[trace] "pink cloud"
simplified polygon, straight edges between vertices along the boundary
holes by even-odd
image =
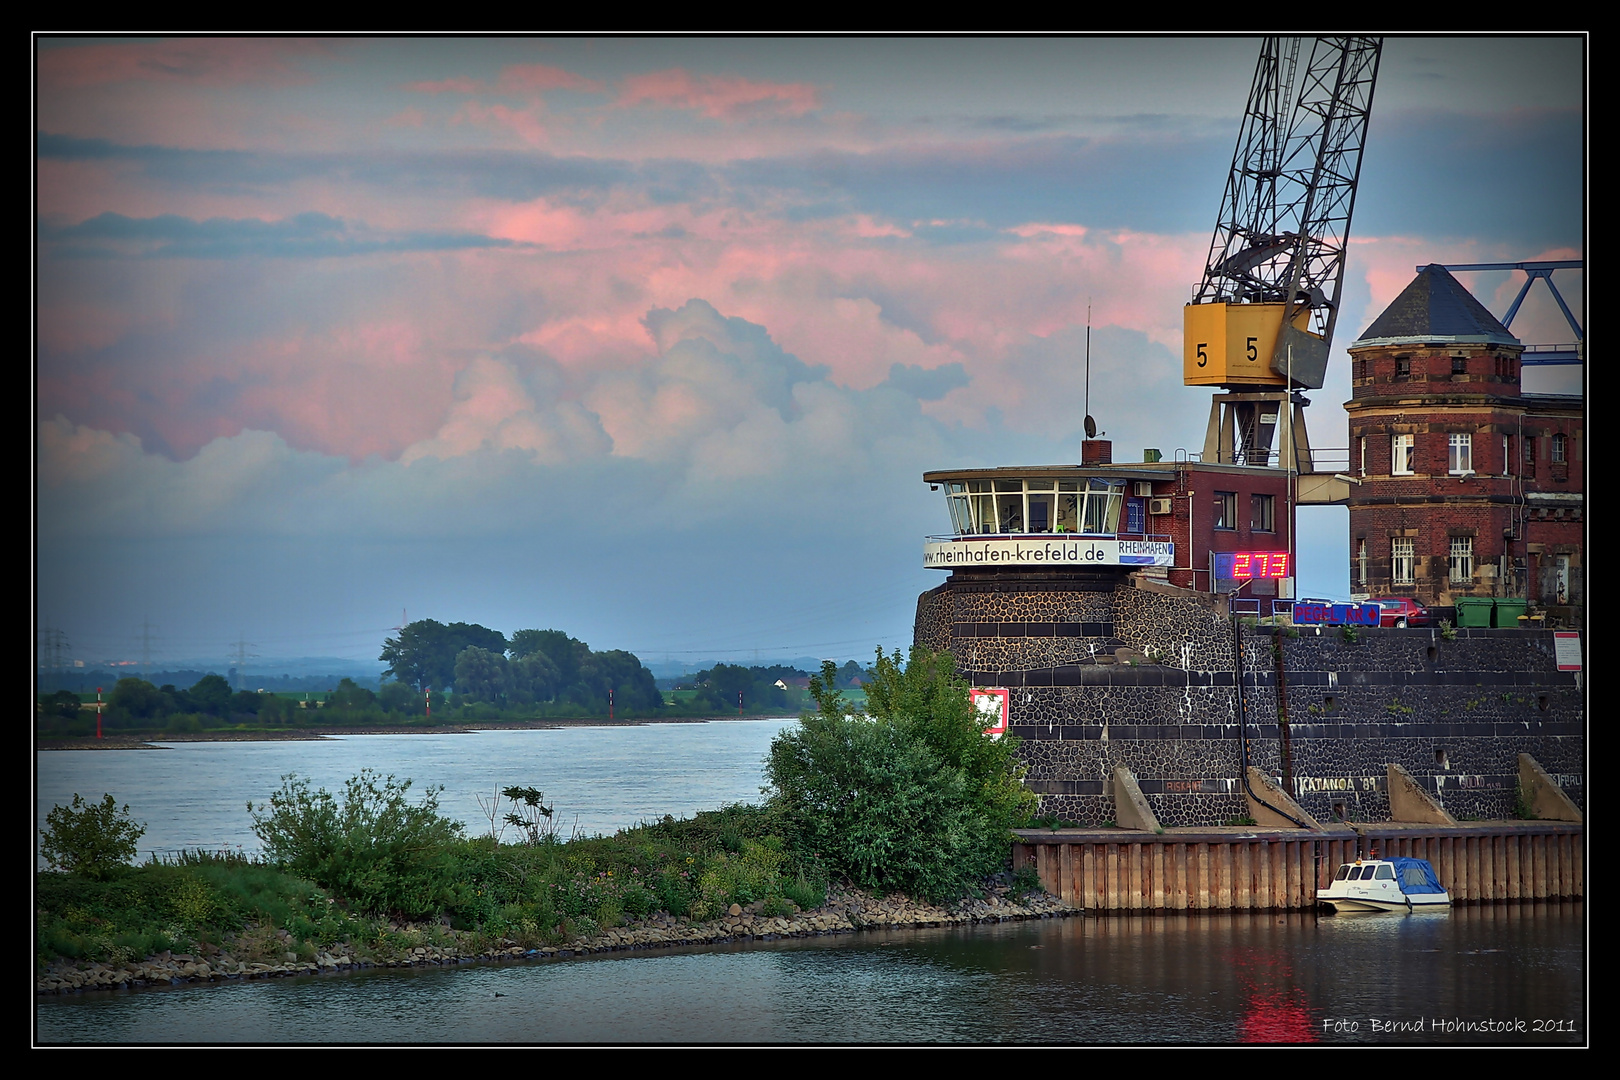
[[[310,81],[312,77],[294,62],[302,57],[330,53],[333,43],[320,39],[256,38],[186,38],[111,44],[77,45],[44,49],[40,51],[38,69],[42,87],[59,89],[89,87],[132,81],[178,83],[190,86],[226,86],[252,82],[283,85]]]
[[[408,230],[426,221],[541,246],[388,257],[387,316],[369,307],[369,284],[333,313],[330,327],[305,331],[294,313],[268,312],[283,323],[252,342],[221,340],[213,352],[167,350],[160,379],[147,367],[84,368],[102,362],[88,352],[142,332],[130,315],[77,310],[48,316],[79,330],[56,329],[56,348],[77,349],[76,383],[42,372],[41,411],[116,431],[157,432],[182,455],[213,437],[247,428],[279,432],[292,447],[358,458],[374,453],[391,459],[425,439],[439,438],[447,452],[481,439],[534,448],[550,444],[537,433],[575,431],[564,422],[479,412],[495,395],[456,406],[451,385],[471,354],[537,358],[557,385],[531,389],[537,417],[562,395],[598,414],[619,453],[658,455],[665,436],[637,433],[638,422],[688,434],[701,428],[702,398],[720,384],[706,379],[699,393],[681,376],[672,383],[620,385],[656,364],[659,352],[642,321],[652,307],[678,309],[694,297],[765,328],[775,342],[806,363],[829,367],[833,383],[860,390],[884,382],[893,363],[931,368],[959,362],[974,381],[971,390],[929,405],[930,414],[977,427],[988,411],[1038,401],[1041,381],[1017,360],[1035,341],[1083,327],[1090,297],[1096,325],[1138,330],[1178,354],[1182,304],[1205,255],[1206,236],[1097,231],[1045,224],[1004,233],[994,242],[945,247],[893,242],[894,227],[862,216],[801,221],[721,207],[699,214],[689,206],[653,206],[625,197],[587,208],[540,199],[517,205],[487,199],[447,215],[435,204],[396,204],[394,218],[368,203],[300,197],[330,213]],[[128,298],[131,313],[168,304],[165,324],[150,331],[182,343],[210,314],[188,301],[187,279],[211,271],[187,264],[164,269],[173,286],[151,286]],[[369,259],[353,263],[359,280],[372,281]],[[457,407],[461,426],[444,427]]]
[[[473,95],[493,92],[506,95],[539,95],[554,89],[568,89],[599,93],[606,88],[602,82],[585,77],[555,66],[542,64],[515,64],[505,66],[494,84],[467,77],[453,77],[440,80],[429,80],[407,83],[404,88],[415,92],[433,94],[449,93],[465,95]]]
[[[572,208],[553,206],[542,198],[532,202],[515,206],[499,205],[487,215],[476,215],[482,219],[481,227],[494,237],[558,249],[579,247],[591,232],[599,229],[604,223]]]
[[[1082,238],[1087,235],[1088,230],[1085,226],[1076,224],[1051,224],[1029,223],[1010,228],[1006,231],[1026,239],[1032,239],[1048,236]]]
[[[430,94],[451,93],[471,95],[482,91],[484,84],[476,80],[463,77],[455,77],[447,79],[434,81],[419,81],[406,84],[404,88],[411,91]]]
[[[499,104],[487,106],[478,102],[467,102],[451,122],[466,122],[478,125],[492,125],[510,130],[530,146],[544,146],[550,141],[548,127],[539,120],[544,106],[537,101],[531,108],[514,108]]]
[[[555,89],[568,89],[599,93],[605,90],[604,84],[555,66],[540,64],[520,64],[503,67],[497,86],[499,91],[506,94],[539,93]]]
[[[412,108],[407,108],[384,121],[385,126],[396,127],[407,127],[420,128],[424,126],[425,116],[420,109]]]
[[[731,76],[695,75],[682,69],[669,70],[627,78],[623,83],[618,103],[622,106],[648,104],[659,107],[697,110],[714,119],[732,119],[746,113],[762,113],[785,116],[801,116],[819,107],[819,89],[808,83],[772,83]]]

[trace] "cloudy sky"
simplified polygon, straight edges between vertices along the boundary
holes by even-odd
[[[942,579],[921,567],[922,538],[948,525],[944,502],[919,481],[925,468],[1077,461],[1082,432],[1086,308],[1093,309],[1091,407],[1122,460],[1201,444],[1209,393],[1180,385],[1181,309],[1201,271],[1260,43],[1254,38],[657,40],[289,39],[105,40],[37,39],[36,597],[38,625],[63,630],[78,659],[167,658],[251,653],[372,658],[401,617],[566,630],[600,648],[633,648],[646,660],[855,655],[908,643],[916,594]],[[1426,263],[1581,258],[1584,232],[1585,42],[1575,37],[1389,38],[1364,163],[1334,362],[1308,416],[1317,446],[1344,446],[1345,347]],[[1345,514],[1302,511],[1301,589],[1317,596],[1348,593]],[[1514,328],[1532,342],[1571,338],[1540,286]],[[1514,274],[1463,276],[1500,316],[1520,284]],[[1543,389],[1575,389],[1570,369],[1541,373]],[[1580,312],[1581,275],[1556,279]]]

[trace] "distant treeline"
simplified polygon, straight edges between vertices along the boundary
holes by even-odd
[[[809,706],[808,685],[811,673],[784,665],[746,667],[721,663],[713,667],[675,681],[676,701],[686,711],[724,714],[737,712],[787,715],[799,712]],[[837,673],[838,689],[860,687],[865,671],[851,660]]]
[[[41,692],[67,690],[80,694],[94,694],[98,687],[108,692],[121,678],[135,676],[155,685],[193,686],[206,675],[219,673],[193,669],[161,670],[153,672],[134,670],[127,666],[120,668],[74,668],[39,673],[38,687]],[[254,690],[264,690],[274,693],[327,693],[335,690],[344,675],[332,673],[294,676],[289,674],[274,675],[252,672],[243,673],[239,678],[236,668],[230,668],[225,676],[228,683]],[[354,672],[353,679],[360,685],[375,689],[379,680]]]
[[[587,644],[558,630],[519,629],[509,640],[501,632],[473,624],[421,620],[405,626],[396,637],[386,639],[380,658],[388,665],[380,696],[389,696],[391,685],[414,689],[418,698],[432,689],[452,694],[451,708],[474,705],[533,711],[534,706],[557,706],[566,711],[605,712],[611,703],[617,712],[657,712],[665,703],[652,675],[634,654],[621,650],[593,651]]]
[[[196,731],[252,722],[259,725],[290,726],[305,704],[290,697],[250,691],[233,691],[225,678],[217,674],[205,674],[187,690],[169,683],[159,686],[139,677],[127,676],[118,679],[104,697],[100,724],[107,730],[137,730]],[[94,730],[96,713],[82,704],[80,694],[64,689],[39,696],[37,727],[42,735],[79,735]],[[343,683],[358,691],[346,678]]]
[[[613,715],[625,719],[671,716],[794,715],[807,707],[808,672],[782,665],[746,667],[721,663],[680,680],[668,703],[650,672],[633,653],[620,650],[597,651],[560,630],[519,630],[509,637],[481,625],[420,620],[385,641],[380,659],[389,665],[376,691],[345,677],[330,691],[233,691],[228,680],[215,673],[200,674],[187,690],[170,681],[159,685],[137,676],[118,677],[104,697],[101,724],[106,730],[193,731],[232,726],[273,727],[389,724],[450,720],[490,720]],[[42,735],[83,735],[94,728],[95,712],[82,706],[79,693],[66,689],[39,696],[37,726]],[[859,687],[865,671],[852,661],[836,673],[840,687]]]

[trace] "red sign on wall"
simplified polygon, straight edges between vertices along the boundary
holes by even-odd
[[[1579,632],[1562,631],[1554,633],[1555,657],[1558,671],[1582,671],[1582,657]]]
[[[1003,687],[973,688],[972,699],[975,707],[985,721],[984,734],[993,739],[998,739],[1007,732],[1010,712],[1010,691]]]

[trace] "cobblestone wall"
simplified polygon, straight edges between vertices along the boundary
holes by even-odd
[[[951,651],[971,682],[1012,688],[1011,722],[1044,814],[1096,827],[1115,815],[1109,780],[1116,765],[1131,767],[1163,825],[1212,825],[1247,814],[1237,779],[1241,760],[1231,624],[1210,598],[1136,588],[1128,582],[1048,573],[980,576],[960,572],[918,600],[917,641]],[[1351,637],[1332,629],[1277,636],[1250,628],[1243,635],[1249,760],[1272,774],[1282,773],[1277,652],[1281,653],[1296,795],[1318,817],[1387,821],[1386,766],[1402,764],[1458,818],[1512,816],[1519,752],[1532,754],[1584,807],[1584,698],[1577,676],[1556,671],[1551,632],[1530,630],[1460,630],[1448,641],[1435,629],[1363,629]]]

